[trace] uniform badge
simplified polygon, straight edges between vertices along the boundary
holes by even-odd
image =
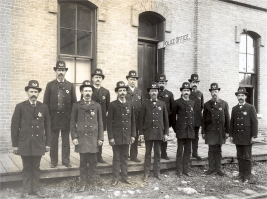
[[[141,99],[141,96],[138,96],[139,99]]]
[[[161,107],[158,107],[158,110],[161,110]]]
[[[245,112],[243,112],[244,115],[248,115],[247,114],[246,110]]]
[[[42,113],[40,111],[38,114],[38,117],[42,117]]]
[[[165,97],[168,98],[168,94],[166,94]]]
[[[126,106],[126,113],[128,114],[130,112],[129,109],[128,110]]]
[[[193,108],[191,106],[191,111],[193,111]]]
[[[201,97],[197,97],[200,99],[201,101]]]
[[[91,110],[91,115],[94,116],[95,114],[93,110]]]
[[[105,99],[105,96],[102,96],[102,99]]]
[[[220,106],[219,110],[222,111],[222,108]]]
[[[66,93],[69,93],[69,90],[66,90]]]

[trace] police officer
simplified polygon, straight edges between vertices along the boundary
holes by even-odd
[[[188,80],[190,83],[192,90],[190,94],[189,98],[195,102],[194,113],[195,121],[194,119],[195,125],[195,137],[196,138],[192,139],[192,157],[194,157],[199,160],[203,159],[198,155],[198,149],[199,133],[200,125],[201,127],[202,112],[204,105],[204,99],[203,94],[202,92],[198,90],[198,85],[200,81],[199,78],[198,74],[192,74],[190,79]]]
[[[165,103],[157,99],[159,88],[155,81],[147,90],[150,96],[150,99],[145,100],[143,104],[141,110],[139,120],[140,139],[145,141],[146,152],[145,150],[144,172],[143,181],[148,182],[148,177],[150,173],[151,161],[151,151],[154,144],[154,166],[153,164],[154,177],[160,180],[160,152],[161,142],[167,140],[169,133],[169,129],[168,112]]]
[[[56,66],[54,70],[56,74],[56,79],[52,81],[47,84],[46,89],[44,95],[43,103],[48,106],[51,118],[52,137],[51,146],[50,156],[51,160],[51,168],[55,168],[58,163],[58,142],[59,132],[61,132],[62,142],[62,164],[67,167],[71,167],[70,160],[70,146],[69,137],[70,131],[69,127],[71,110],[72,106],[77,100],[75,92],[74,85],[66,80],[65,76],[68,69],[64,61],[57,61]]]
[[[248,95],[245,88],[240,87],[235,94],[238,100],[238,104],[232,110],[230,126],[230,141],[236,145],[237,152],[237,156],[239,168],[239,174],[238,178],[245,183],[249,182],[252,183],[251,179],[252,159],[252,145],[254,141],[255,143],[255,138],[257,138],[258,130],[258,123],[256,111],[255,107],[253,105],[246,103],[246,99]]]
[[[126,96],[128,87],[123,81],[119,81],[116,86],[115,91],[117,94],[117,100],[111,102],[109,108],[108,113],[108,120],[107,125],[108,123],[107,129],[109,142],[112,147],[113,151],[113,178],[112,185],[115,186],[119,183],[119,173],[121,168],[121,177],[122,177],[121,181],[127,184],[132,184],[128,179],[128,175],[127,174],[128,170],[127,166],[128,158],[129,145],[135,141],[136,133],[136,129],[134,111],[131,103],[126,100]]]
[[[136,71],[132,70],[131,70],[127,76],[126,77],[126,78],[128,82],[128,88],[126,98],[126,100],[132,103],[134,110],[135,117],[135,121],[138,121],[140,111],[142,103],[142,91],[138,88],[136,87],[138,78]],[[136,125],[136,135],[135,142],[131,145],[130,150],[130,159],[135,162],[140,162],[142,161],[137,158],[138,152],[138,139],[139,133],[138,125]]]
[[[48,108],[46,105],[38,101],[37,100],[38,96],[42,89],[39,87],[39,83],[35,80],[31,80],[25,88],[26,93],[29,99],[25,101],[16,105],[14,113],[12,117],[11,126],[11,134],[13,150],[13,153],[21,156],[23,165],[22,175],[23,185],[23,191],[21,197],[24,198],[28,198],[30,194],[34,194],[41,198],[45,198],[47,196],[40,191],[39,179],[40,177],[40,163],[42,155],[49,151],[51,139],[51,123]]]
[[[211,94],[212,99],[208,101],[204,104],[203,119],[203,123],[202,136],[204,140],[205,138],[205,143],[209,145],[208,157],[209,163],[209,169],[204,174],[209,175],[216,171],[218,175],[223,176],[224,174],[221,169],[221,162],[222,154],[221,150],[222,144],[224,144],[229,132],[230,123],[229,110],[228,103],[219,98],[219,93],[220,89],[217,83],[212,83],[209,90]]]
[[[195,137],[194,124],[194,101],[189,99],[190,91],[192,90],[190,87],[190,83],[185,81],[180,89],[181,93],[181,98],[178,99],[174,101],[174,103],[171,114],[171,122],[174,132],[175,130],[178,145],[177,150],[176,158],[177,172],[176,174],[178,178],[179,177],[183,174],[189,177],[193,176],[188,172],[188,171],[191,152],[191,145],[192,139],[196,138]]]
[[[80,172],[81,182],[79,191],[82,192],[86,190],[88,176],[91,184],[96,183],[97,167],[97,153],[99,150],[99,146],[103,144],[104,137],[103,128],[103,124],[102,113],[100,104],[97,103],[91,99],[93,91],[93,86],[89,80],[85,80],[80,87],[81,94],[83,95],[83,99],[76,103],[74,103],[71,114],[71,119],[70,124],[72,141],[75,146],[75,152],[80,153]],[[87,167],[87,163],[89,163],[89,168]]]
[[[104,131],[106,131],[107,121],[106,123],[107,117],[108,109],[110,102],[110,92],[105,88],[101,86],[101,84],[105,77],[101,69],[97,68],[98,69],[95,69],[91,76],[92,76],[93,85],[94,87],[94,91],[92,96],[92,100],[93,100],[101,105],[102,114]],[[100,164],[101,163],[105,164],[106,162],[107,161],[103,160],[102,153],[102,147],[104,145],[99,146],[99,151],[97,154],[97,160]]]
[[[167,81],[169,80],[166,80],[166,75],[162,74],[159,74],[158,77],[157,81],[159,88],[158,99],[166,103],[167,111],[168,111],[168,115],[170,116],[171,110],[174,102],[174,98],[173,93],[166,89]],[[167,154],[167,141],[161,143],[161,158],[168,160],[169,160],[169,158]],[[169,124],[171,127],[170,118],[169,120]]]

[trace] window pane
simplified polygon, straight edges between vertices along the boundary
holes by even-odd
[[[242,34],[240,36],[239,51],[239,52],[244,53],[246,53],[246,35]]]
[[[66,77],[65,75],[66,80],[67,80],[72,83],[76,82],[75,81],[75,62],[74,58],[61,58],[59,59],[65,61],[66,65],[66,66],[68,69],[67,73],[66,71]]]
[[[68,3],[64,3],[60,5],[60,27],[70,28],[74,29],[75,27],[75,18],[76,6],[73,4]]]
[[[254,55],[251,55],[247,54],[247,72],[255,73],[256,71],[255,70]]]
[[[92,21],[91,14],[91,10],[88,9],[88,8],[78,5],[77,6],[77,29],[80,30],[84,30],[91,31],[91,19]]]
[[[82,31],[78,31],[77,38],[77,54],[83,56],[90,56],[91,58],[91,33]]]
[[[81,59],[77,59],[76,62],[76,83],[81,83],[85,80],[90,80],[91,74],[91,60],[87,59],[89,60]]]
[[[149,21],[143,19],[139,19],[138,36],[144,37],[155,38],[157,37],[157,33],[156,35],[157,29],[157,24],[150,23]]]
[[[246,72],[246,54],[243,54],[239,53],[239,71],[242,72]]]
[[[81,99],[80,85],[83,85],[81,84],[75,84],[75,88],[76,92],[77,101],[80,101]]]
[[[247,53],[252,54],[254,54],[254,43],[252,38],[248,35],[247,36]]]
[[[60,31],[60,53],[63,54],[67,54],[74,55],[75,53],[75,31],[73,30],[65,29],[61,28]]]
[[[251,74],[246,74],[245,77],[245,84],[248,85],[252,85],[251,76]]]
[[[240,73],[239,73],[239,84],[245,84],[245,77],[244,79],[245,75],[246,74]]]

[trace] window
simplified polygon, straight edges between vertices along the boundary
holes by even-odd
[[[249,94],[247,98],[247,102],[254,105],[257,109],[257,56],[257,40],[248,34],[241,34],[240,38],[239,51],[239,86],[241,87],[245,87],[246,89]]]
[[[66,74],[66,79],[71,82],[75,84],[76,88],[76,92],[79,100],[80,92],[79,87],[84,80],[90,80],[91,72],[91,67],[96,68],[94,67],[95,61],[95,35],[96,13],[95,8],[87,4],[66,3],[64,2],[59,4],[59,31],[58,48],[59,54],[58,56],[60,60],[65,60],[67,68],[70,68]]]

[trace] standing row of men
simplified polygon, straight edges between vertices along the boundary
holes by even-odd
[[[17,105],[12,120],[11,130],[14,153],[22,156],[23,166],[23,192],[22,197],[26,197],[32,193],[36,193],[39,197],[43,197],[39,190],[39,169],[41,157],[45,151],[49,151],[51,140],[51,148],[50,155],[52,169],[58,165],[58,142],[59,132],[61,132],[62,142],[62,164],[67,167],[71,167],[69,156],[70,156],[69,136],[70,131],[75,150],[80,154],[81,191],[85,191],[88,178],[88,170],[91,183],[95,181],[97,162],[105,163],[102,157],[102,146],[104,139],[104,132],[107,128],[109,143],[113,149],[113,176],[112,185],[116,186],[119,181],[119,172],[121,168],[121,181],[130,184],[127,175],[127,160],[129,156],[132,161],[141,162],[137,157],[138,151],[138,136],[145,141],[146,148],[143,180],[147,182],[150,172],[152,146],[154,146],[154,176],[160,180],[160,158],[169,159],[166,152],[169,127],[173,128],[176,134],[178,146],[177,151],[177,176],[185,175],[190,176],[188,168],[192,145],[192,156],[201,159],[198,153],[199,128],[202,124],[202,135],[209,147],[209,169],[206,174],[210,174],[216,171],[220,175],[224,175],[221,169],[221,147],[230,132],[231,139],[237,146],[237,153],[240,169],[240,178],[248,181],[251,171],[251,155],[251,138],[257,137],[257,121],[255,108],[245,103],[240,111],[235,106],[233,109],[230,129],[230,120],[227,103],[219,98],[220,89],[217,83],[211,84],[210,90],[212,99],[204,104],[203,94],[197,88],[199,81],[197,74],[193,74],[189,82],[185,82],[180,89],[182,97],[174,101],[172,93],[165,88],[167,81],[165,75],[159,75],[158,83],[154,82],[147,90],[151,99],[143,99],[141,90],[135,87],[138,77],[136,71],[130,71],[127,77],[128,85],[121,81],[116,84],[117,100],[110,103],[110,92],[101,86],[104,76],[101,69],[96,69],[92,75],[93,84],[88,79],[80,86],[81,100],[77,102],[73,84],[64,79],[67,69],[64,61],[58,61],[54,69],[56,73],[56,80],[48,83],[44,96],[44,104],[36,101],[41,89],[37,80],[31,80],[25,89],[30,100]],[[244,103],[248,93],[241,87],[236,94],[240,103]],[[202,121],[202,111],[204,107],[203,122]]]

